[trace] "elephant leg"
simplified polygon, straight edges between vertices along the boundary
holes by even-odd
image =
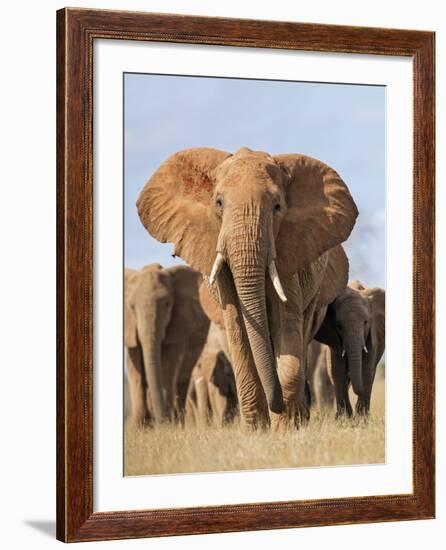
[[[209,400],[207,386],[207,382],[203,376],[199,376],[195,381],[195,388],[197,400],[197,410],[198,426],[204,427],[208,425],[209,421]]]
[[[370,396],[361,395],[358,398],[355,409],[358,416],[363,416],[365,417],[369,415],[370,405]]]
[[[346,360],[340,356],[340,354],[332,350],[327,355],[327,360],[331,364],[326,366],[330,372],[334,382],[337,412],[336,413],[336,418],[340,418],[344,416],[352,417],[352,409],[348,392],[349,382],[347,374]]]
[[[365,417],[369,415],[371,398],[372,384],[368,384],[363,382],[363,391],[358,397],[356,404],[355,411],[358,416],[363,416]]]
[[[162,366],[162,385],[165,396],[167,410],[169,415],[172,420],[177,419],[183,414],[184,410],[179,411],[177,405],[177,390],[178,376],[182,366],[185,353],[185,348],[183,344],[175,343],[168,343],[164,342],[162,348],[161,356]]]
[[[270,280],[267,281],[267,292],[270,297],[268,305],[270,332],[277,363],[277,372],[282,391],[285,410],[278,414],[270,411],[271,426],[274,431],[284,430],[291,424],[298,427],[309,418],[309,408],[308,391],[306,391],[306,357],[307,351],[302,347],[304,329],[303,325],[302,302],[302,292],[294,277],[282,280],[287,290],[287,297],[288,301],[286,305],[282,304],[277,296]]]
[[[363,365],[365,365],[365,369],[363,371],[363,391],[358,397],[355,409],[357,415],[362,416],[368,416],[370,410],[370,406],[371,396],[376,369],[373,365],[369,366],[366,362],[364,357],[363,360]]]
[[[211,380],[208,384],[208,391],[210,406],[211,413],[213,424],[218,427],[223,426],[225,422],[228,400],[226,396],[221,394],[220,390]]]
[[[318,362],[315,374],[315,381],[314,381],[316,390],[317,402],[319,410],[332,410],[335,402],[335,394],[334,387],[329,377],[325,360]]]
[[[278,430],[282,425],[286,425],[290,419],[296,428],[309,420],[311,399],[307,398],[308,392],[312,396],[308,391],[307,378],[307,367],[309,344],[322,320],[325,310],[317,310],[318,293],[314,294],[313,298],[305,305],[308,289],[302,287],[289,282],[289,297],[289,301],[282,315],[283,327],[283,332],[280,336],[279,347],[275,346],[280,352],[278,360],[278,373],[286,406],[285,415],[275,415],[272,424]]]
[[[250,430],[269,425],[268,408],[265,395],[257,372],[250,348],[248,338],[243,323],[241,313],[238,306],[238,299],[232,282],[225,277],[220,276],[217,281],[224,322],[228,347],[235,380],[242,428]]]
[[[178,380],[176,384],[176,396],[174,402],[174,407],[176,415],[180,420],[184,418],[185,412],[186,401],[188,386],[188,382],[181,382]]]
[[[174,379],[174,388],[176,396],[174,404],[177,417],[183,420],[185,412],[185,406],[188,388],[192,378],[192,371],[196,363],[193,356],[187,351],[186,346],[183,346],[184,352],[182,355],[182,360],[176,373],[176,382]]]
[[[134,423],[141,426],[149,422],[150,418],[146,397],[147,391],[147,385],[144,371],[141,351],[139,347],[133,347],[131,348],[127,348],[127,368],[132,412],[131,417]]]
[[[310,414],[305,392],[306,382],[305,363],[301,348],[299,341],[299,335],[295,332],[282,334],[281,341],[280,355],[278,359],[278,374],[281,385],[286,408],[284,413],[280,414],[271,413],[271,422],[272,428],[276,431],[286,428],[290,422],[296,427],[298,427],[309,419]]]
[[[312,355],[308,352],[307,363],[307,368],[306,381],[307,381],[311,407],[314,407],[314,405],[318,405],[317,391],[316,382],[316,374],[313,361],[312,360]]]
[[[195,384],[195,380],[192,376],[188,388],[185,403],[185,407],[184,420],[186,425],[193,425],[197,423],[196,414],[196,399]]]

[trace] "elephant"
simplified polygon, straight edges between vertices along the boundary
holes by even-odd
[[[327,368],[327,361],[330,360],[327,356],[330,352],[330,347],[320,343],[316,340],[312,340],[308,349],[307,368],[307,380],[309,384],[311,397],[311,402],[321,411],[325,410],[329,411],[334,408],[335,400],[335,395],[333,382],[330,377],[330,374]]]
[[[209,320],[200,306],[198,295],[201,276],[188,266],[178,266],[166,268],[156,263],[144,266],[141,270],[125,269],[124,328],[124,342],[127,349],[127,367],[129,390],[132,407],[131,418],[138,426],[153,423],[161,423],[174,417],[181,417],[184,410],[187,389],[192,369],[198,358],[205,343],[209,325]]]
[[[367,416],[369,412],[372,389],[377,366],[384,352],[385,346],[385,291],[380,288],[369,288],[358,281],[352,281],[348,287],[330,304],[323,322],[316,336],[317,340],[330,346],[330,351],[327,355],[327,369],[329,377],[333,382],[336,396],[337,416],[352,416],[353,412],[348,394],[348,390],[350,382],[357,397],[356,414]]]
[[[211,423],[217,426],[221,426],[232,421],[237,413],[237,399],[234,376],[228,355],[225,330],[215,322],[211,322],[206,343],[198,360],[192,372],[187,395],[185,415],[186,422],[201,426],[205,426]]]
[[[212,148],[203,147],[184,150],[171,155],[153,174],[143,188],[137,200],[137,210],[143,226],[157,241],[174,243],[174,253],[202,274],[209,293],[221,310],[235,379],[242,426],[248,429],[271,425],[274,430],[293,424],[297,427],[310,416],[305,397],[305,374],[306,348],[324,318],[327,306],[346,287],[348,279],[348,260],[340,243],[348,239],[359,212],[346,185],[334,170],[320,161],[301,154],[272,155],[244,147],[233,154]]]

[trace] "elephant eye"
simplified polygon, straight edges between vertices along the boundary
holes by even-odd
[[[281,206],[280,203],[276,203],[274,206],[274,210],[275,212],[279,212],[281,210]]]
[[[215,203],[217,208],[221,209],[223,206],[223,200],[219,195],[216,199]]]

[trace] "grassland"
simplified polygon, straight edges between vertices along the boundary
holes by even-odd
[[[273,433],[269,431],[260,431],[249,433],[242,431],[237,423],[219,428],[210,427],[202,428],[169,425],[148,429],[135,429],[128,421],[125,426],[125,475],[139,475],[263,469],[324,466],[354,464],[381,463],[385,462],[385,417],[384,376],[377,376],[373,392],[370,418],[366,421],[359,419],[335,421],[334,412],[324,413],[314,410],[308,425],[298,430],[290,430],[284,433]]]

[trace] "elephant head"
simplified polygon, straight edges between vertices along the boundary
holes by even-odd
[[[364,391],[363,395],[359,397],[356,408],[357,412],[361,414],[367,414],[369,410],[371,391],[375,376],[377,366],[385,350],[385,290],[376,287],[372,288],[364,287],[358,290],[362,297],[367,300],[370,312],[369,329],[368,335],[366,341],[367,354],[363,356],[363,381]]]
[[[359,292],[351,288],[347,287],[343,293],[335,299],[331,306],[334,313],[335,330],[339,338],[341,350],[341,356],[346,358],[348,365],[348,369],[354,392],[359,396],[363,391],[362,356],[368,353],[367,341],[370,330],[371,312],[369,303]]]
[[[156,422],[161,422],[167,418],[167,411],[162,389],[161,376],[161,346],[171,319],[171,315],[174,303],[174,286],[171,275],[158,264],[151,264],[138,271],[125,269],[125,296],[124,341],[127,348],[141,347],[145,374],[148,386],[153,415]]]
[[[272,155],[243,148],[233,154],[210,148],[197,148],[178,152],[165,161],[146,184],[137,201],[138,213],[143,224],[151,235],[162,242],[172,242],[175,246],[174,252],[205,276],[212,287],[215,281],[219,288],[222,279],[231,286],[236,294],[244,331],[270,410],[281,413],[284,405],[271,342],[267,306],[267,288],[273,289],[284,303],[287,299],[287,289],[280,282],[314,262],[326,251],[342,242],[349,236],[357,215],[356,206],[345,184],[334,170],[317,160],[298,154]],[[271,278],[272,286],[266,285],[266,276]],[[224,312],[226,305],[220,298],[220,304]]]
[[[376,366],[384,352],[385,340],[385,291],[379,288],[368,288],[358,281],[353,281],[330,305],[322,327],[318,334],[317,339],[329,345],[339,354],[346,358],[348,372],[354,391],[358,397],[358,408],[364,412],[368,409],[372,384],[374,379]]]

